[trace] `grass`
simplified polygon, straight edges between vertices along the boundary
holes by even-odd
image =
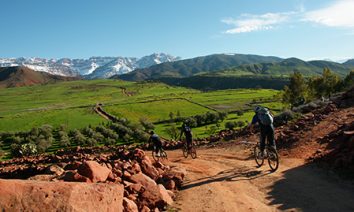
[[[74,81],[38,86],[0,89],[0,132],[9,131],[26,131],[32,128],[47,124],[57,127],[63,124],[69,129],[82,128],[89,125],[95,126],[107,121],[92,111],[92,106],[98,103],[103,103],[105,110],[119,117],[123,117],[137,123],[141,117],[153,122],[169,119],[169,113],[173,112],[175,116],[178,112],[182,117],[186,117],[204,113],[208,111],[231,111],[242,110],[246,111],[251,109],[251,104],[255,101],[276,111],[282,110],[283,105],[274,98],[280,91],[265,89],[239,89],[204,92],[187,88],[170,86],[160,83],[146,83],[126,82],[118,80],[92,80],[90,81]],[[223,129],[226,121],[250,120],[252,113],[247,112],[239,117],[233,113],[228,115],[227,119],[220,125],[219,130]],[[211,125],[193,129],[195,137],[208,137]],[[155,127],[158,134],[167,137],[165,130],[169,124],[160,124]]]

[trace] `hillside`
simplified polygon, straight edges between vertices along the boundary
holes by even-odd
[[[324,68],[326,67],[330,69],[337,74],[343,77],[347,75],[351,69],[349,65],[342,64],[334,62],[320,60],[308,61],[308,62],[295,58],[289,58],[277,63],[265,63],[247,64],[234,68],[209,74],[209,75],[226,76],[254,75],[288,76],[295,71],[301,72],[304,76],[312,76],[321,74]]]
[[[20,67],[16,66],[18,67],[6,67],[0,68],[0,88],[17,87],[27,86],[39,84],[44,84],[57,82],[62,81],[68,81],[80,79],[77,77],[67,77],[48,74],[49,73],[35,71],[29,68],[25,67]]]
[[[237,54],[233,55],[217,54],[216,55],[212,55],[185,60],[160,64],[143,69],[138,69],[127,74],[111,77],[131,81],[139,81],[149,79],[174,78],[185,78],[199,75],[218,76],[233,76],[256,75],[279,76],[287,76],[291,74],[295,71],[299,71],[306,76],[320,75],[325,67],[329,68],[334,72],[343,77],[353,68],[353,62],[350,60],[343,64],[339,63],[321,60],[308,61],[308,62],[295,58],[282,59],[275,57],[268,57],[253,55],[247,55]]]
[[[283,59],[277,57],[253,55],[236,54],[232,55],[222,54],[215,54],[206,56],[172,62],[163,63],[146,68],[142,69],[138,69],[130,73],[119,76],[112,77],[130,81],[140,81],[148,79],[156,79],[164,77],[187,77],[196,75],[206,73],[228,69],[232,67],[236,67],[243,64],[260,63],[266,62],[270,63],[275,62],[279,62]]]

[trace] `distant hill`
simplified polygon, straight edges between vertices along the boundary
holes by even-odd
[[[67,81],[80,79],[77,77],[67,77],[48,74],[49,73],[43,72],[35,71],[29,68],[20,66],[15,66],[17,67],[0,67],[0,88],[14,87],[29,86],[29,85],[44,84],[56,82],[61,81]]]
[[[239,66],[234,68],[221,71],[217,71],[210,74],[212,75],[225,76],[229,76],[256,75],[279,76],[288,76],[295,71],[301,72],[304,76],[309,76],[320,75],[325,67],[330,69],[337,74],[343,77],[347,75],[351,68],[347,65],[334,62],[318,60],[314,61],[308,61],[308,62],[295,58],[288,58],[280,62],[274,63],[265,63],[247,64]]]
[[[262,63],[273,63],[282,61],[282,59],[277,57],[253,55],[237,54],[230,55],[226,54],[215,54],[212,55],[183,60],[172,62],[167,62],[152,66],[148,68],[141,69],[137,69],[134,71],[127,74],[111,77],[131,81],[140,81],[148,79],[157,79],[167,77],[188,77],[208,73],[227,69],[245,64]]]
[[[347,61],[342,64],[345,65],[348,67],[354,68],[354,59],[351,59],[347,60]]]

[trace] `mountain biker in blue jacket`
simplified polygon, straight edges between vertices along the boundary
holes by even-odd
[[[181,128],[180,139],[180,141],[183,135],[184,134],[186,138],[186,142],[189,150],[190,148],[191,150],[192,144],[192,134],[191,129],[187,123],[183,123]]]
[[[157,156],[160,156],[160,150],[162,150],[162,143],[160,138],[156,133],[155,135],[154,131],[150,131],[150,137],[148,141],[149,144],[149,146],[152,141],[153,145],[153,146],[155,150]]]
[[[257,106],[254,111],[255,111],[255,114],[252,119],[251,125],[251,132],[252,130],[254,125],[258,124],[260,128],[260,148],[262,155],[264,151],[266,139],[268,140],[269,144],[272,148],[276,149],[276,147],[274,137],[274,133],[273,118],[268,109],[264,108],[260,106]],[[268,121],[263,121],[264,117],[268,118]]]

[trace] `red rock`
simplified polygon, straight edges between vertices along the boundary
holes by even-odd
[[[57,175],[35,175],[37,176],[33,176],[27,179],[30,180],[45,181],[49,181],[53,180],[56,176]]]
[[[162,184],[160,184],[158,185],[159,191],[159,192],[163,201],[169,205],[170,205],[174,202],[173,201],[171,197],[165,188]]]
[[[124,196],[123,201],[124,212],[138,212],[138,208],[134,201],[131,200],[125,197]]]
[[[140,196],[139,200],[140,198],[139,204],[146,205],[150,208],[161,207],[161,208],[165,206],[169,200],[166,196],[162,196],[163,192],[163,191],[160,192],[161,188],[158,187],[160,186],[157,186],[156,182],[146,175],[141,173],[140,173],[130,177],[130,181],[134,182],[135,183],[139,183],[144,186],[145,190]]]
[[[60,167],[59,166],[54,164],[55,165],[51,165],[46,168],[45,173],[48,174],[53,174],[59,176],[63,174],[64,173],[64,169]]]
[[[29,181],[23,180],[0,180],[0,208],[5,211],[85,211],[123,211],[123,186],[115,184],[94,184],[78,183],[56,182]]]
[[[86,177],[81,175],[74,171],[67,171],[63,177],[62,179],[65,181],[70,182],[86,182],[88,183],[93,182],[88,178]]]
[[[85,161],[78,169],[78,173],[83,176],[87,177],[93,182],[105,182],[111,172],[107,167],[102,166],[96,162],[94,161]]]
[[[141,168],[139,164],[138,163],[134,163],[132,166],[133,173],[136,174],[140,172],[141,172]]]
[[[141,168],[144,174],[148,175],[151,178],[155,180],[157,179],[160,173],[157,170],[153,165],[146,160],[142,160],[141,164]]]
[[[165,188],[169,190],[174,190],[176,188],[176,184],[175,184],[174,180],[170,179],[168,179],[166,183],[164,183]]]
[[[81,164],[80,162],[73,162],[75,163],[67,164],[64,168],[64,170],[74,170],[78,169]]]
[[[141,212],[150,212],[150,209],[146,206],[144,205],[141,210]]]
[[[127,185],[127,189],[131,192],[129,193],[139,193],[142,189],[144,190],[142,185],[139,183],[134,183],[136,184],[130,184],[128,187]]]

